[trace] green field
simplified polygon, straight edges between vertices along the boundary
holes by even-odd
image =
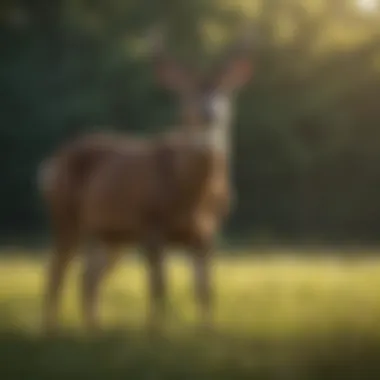
[[[82,333],[76,292],[78,265],[74,264],[67,286],[62,307],[62,333],[53,338],[43,338],[40,334],[40,311],[43,280],[43,260],[8,255],[0,260],[0,379],[59,379],[68,378],[77,379],[88,376],[93,379],[233,379],[377,379],[380,375],[380,260],[366,259],[345,260],[331,257],[301,259],[288,256],[276,256],[245,258],[219,258],[215,261],[214,277],[217,294],[215,331],[205,337],[197,327],[196,307],[193,301],[191,272],[187,262],[180,258],[171,259],[169,265],[171,312],[165,331],[160,337],[149,337],[144,328],[146,302],[144,269],[138,259],[126,258],[109,279],[102,296],[101,307],[105,330],[100,336],[90,337]]]

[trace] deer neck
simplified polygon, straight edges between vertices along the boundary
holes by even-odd
[[[229,123],[218,123],[211,125],[209,125],[203,128],[199,128],[195,130],[191,133],[191,140],[197,145],[201,148],[205,148],[216,153],[227,155],[229,156],[230,152],[231,139],[230,132],[230,128]]]

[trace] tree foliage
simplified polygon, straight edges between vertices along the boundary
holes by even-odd
[[[39,161],[66,139],[83,132],[103,128],[120,129],[135,133],[157,132],[174,123],[176,116],[175,98],[158,88],[153,79],[151,66],[145,53],[144,36],[153,24],[160,22],[165,25],[169,47],[179,58],[203,67],[217,59],[245,22],[254,25],[254,44],[255,78],[238,98],[234,131],[234,173],[238,197],[237,208],[228,226],[229,232],[252,235],[264,231],[279,237],[317,237],[321,239],[376,239],[380,217],[380,108],[377,103],[380,98],[380,11],[363,12],[357,1],[341,0],[165,0],[155,3],[144,0],[97,0],[21,1],[9,0],[0,6],[0,89],[1,93],[0,160],[2,183],[0,190],[0,225],[3,231],[19,231],[42,228],[44,219],[35,185],[35,172]]]

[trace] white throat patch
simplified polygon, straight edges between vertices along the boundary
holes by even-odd
[[[191,137],[192,142],[201,148],[205,148],[218,151],[223,153],[227,153],[229,148],[227,132],[226,133],[225,128],[210,128],[210,129],[197,132]]]

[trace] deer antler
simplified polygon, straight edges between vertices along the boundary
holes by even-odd
[[[243,85],[251,77],[252,71],[252,65],[250,57],[250,52],[253,46],[253,42],[254,30],[250,24],[246,23],[242,28],[238,38],[230,47],[216,69],[215,82],[218,87],[227,91],[231,91]]]

